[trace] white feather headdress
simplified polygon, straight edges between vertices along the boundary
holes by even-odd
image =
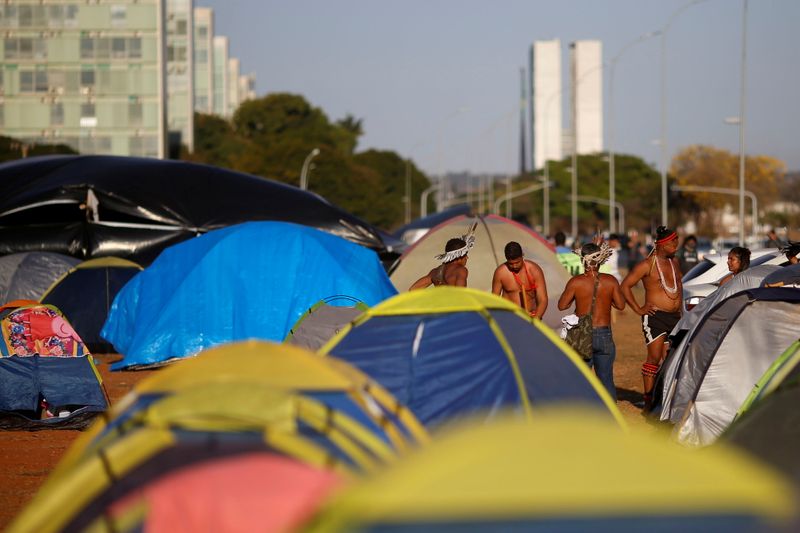
[[[469,231],[460,237],[466,244],[461,248],[437,255],[435,258],[443,263],[448,263],[467,255],[474,245],[475,241],[475,231],[477,227],[477,220],[475,220],[470,227]]]
[[[589,265],[599,267],[607,261],[613,253],[613,251],[606,242],[602,242],[598,251],[584,255],[582,255],[580,250],[574,250],[573,253],[577,254],[582,260],[584,267]]]

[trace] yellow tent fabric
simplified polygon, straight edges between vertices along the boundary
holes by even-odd
[[[51,476],[30,504],[10,527],[9,531],[60,532],[83,509],[118,481],[145,462],[177,445],[179,438],[174,430],[209,430],[222,434],[228,432],[250,432],[261,433],[263,441],[269,447],[312,466],[329,469],[345,477],[351,477],[351,468],[322,447],[300,434],[300,422],[325,432],[328,438],[347,451],[361,468],[372,469],[377,464],[361,446],[364,441],[352,438],[353,422],[340,415],[331,415],[325,407],[307,398],[290,393],[231,383],[200,386],[196,389],[185,389],[177,395],[168,397],[139,413],[144,424],[103,445],[101,453],[91,454],[67,471]],[[388,450],[379,450],[379,446],[368,451],[388,454]],[[164,465],[164,472],[170,469]]]
[[[438,436],[432,445],[399,462],[372,478],[359,483],[332,500],[312,524],[310,531],[349,531],[381,525],[404,526],[457,523],[525,524],[550,523],[557,530],[559,520],[610,520],[643,517],[708,517],[732,515],[754,517],[763,524],[774,520],[784,524],[793,517],[793,495],[784,478],[732,449],[686,450],[668,441],[664,435],[624,432],[598,418],[582,412],[554,409],[538,412],[536,425],[525,424],[515,419],[498,419],[486,424],[466,424]]]
[[[428,441],[427,432],[408,409],[401,405],[384,389],[361,372],[341,361],[330,358],[324,358],[297,347],[263,341],[253,340],[223,345],[204,351],[196,357],[175,363],[141,382],[110,411],[106,420],[100,420],[75,442],[56,469],[56,475],[68,471],[95,447],[117,437],[117,432],[105,436],[100,442],[96,441],[108,425],[144,394],[177,393],[195,390],[208,384],[230,384],[236,387],[256,386],[267,390],[292,391],[344,391],[382,428],[398,450],[403,450],[413,443],[423,444]],[[393,414],[404,426],[409,436],[384,416],[383,411],[374,404],[379,404],[386,411]],[[219,404],[221,409],[238,409],[240,405],[224,402]]]
[[[505,261],[504,248],[509,241],[517,241],[522,247],[525,257],[537,263],[543,270],[547,288],[549,304],[543,321],[551,327],[560,327],[561,317],[571,311],[559,312],[556,304],[570,277],[558,260],[553,248],[537,234],[530,229],[508,219],[495,215],[477,216],[478,223],[475,244],[469,255],[467,266],[469,273],[467,287],[490,292],[494,270]],[[434,257],[442,253],[448,240],[465,234],[476,218],[461,215],[434,228],[405,252],[389,277],[399,292],[405,292],[418,279],[440,264]]]

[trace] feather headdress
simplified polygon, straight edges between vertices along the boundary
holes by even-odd
[[[449,251],[435,256],[435,258],[443,263],[448,263],[467,255],[474,245],[475,241],[475,231],[477,227],[477,218],[472,224],[468,232],[460,237],[465,243],[464,246],[458,249]]]
[[[600,249],[594,252],[582,255],[580,250],[572,251],[580,257],[581,257],[584,267],[590,266],[599,267],[607,261],[613,253],[613,249],[605,242],[604,242],[598,246]]]

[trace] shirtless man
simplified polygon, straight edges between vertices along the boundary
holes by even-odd
[[[581,248],[580,256],[585,273],[573,276],[567,284],[558,302],[558,310],[566,310],[575,301],[575,313],[579,318],[591,312],[596,283],[597,288],[592,316],[592,357],[588,362],[589,366],[594,368],[599,379],[616,402],[616,390],[613,378],[613,367],[616,351],[611,329],[611,306],[623,311],[625,305],[625,301],[616,278],[612,274],[599,273],[599,267],[614,255],[613,249],[606,244],[599,246],[593,243],[588,243]]]
[[[659,367],[665,356],[669,344],[667,338],[669,334],[681,317],[682,292],[681,273],[676,253],[678,246],[677,233],[661,225],[656,232],[655,248],[649,257],[635,265],[622,282],[621,289],[626,301],[634,311],[642,317],[642,327],[647,349],[647,357],[642,367],[644,411],[652,410],[652,392]],[[631,289],[641,280],[645,291],[645,305],[640,307]]]
[[[439,266],[433,269],[426,275],[422,277],[412,284],[409,290],[413,290],[425,288],[431,285],[438,286],[446,285],[453,286],[466,287],[467,283],[468,271],[466,267],[468,256],[469,247],[467,242],[461,238],[452,238],[446,244],[445,253],[436,257],[444,262]]]
[[[535,262],[525,259],[519,243],[512,241],[505,246],[504,253],[507,261],[497,267],[493,274],[492,285],[492,292],[505,298],[523,307],[531,317],[537,317],[541,319],[544,315],[548,304],[548,298],[543,271]]]

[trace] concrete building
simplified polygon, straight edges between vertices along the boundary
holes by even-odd
[[[546,160],[560,160],[562,156],[562,117],[561,44],[559,39],[543,41],[535,41],[531,47],[529,56],[530,88],[530,133],[532,152],[531,159],[534,169],[542,168]]]
[[[239,93],[240,61],[238,58],[233,57],[228,59],[228,75],[227,79],[228,85],[228,100],[226,117],[232,117],[242,100]]]
[[[213,36],[213,54],[212,64],[213,68],[212,103],[212,112],[217,115],[224,117],[228,116],[228,109],[229,101],[228,92],[229,90],[228,73],[229,44],[226,36]]]
[[[165,5],[163,0],[118,0],[113,3],[85,2],[68,3],[44,0],[14,0],[0,5],[0,58],[0,131],[5,135],[36,143],[65,143],[84,153],[164,157],[166,149],[166,64],[164,56],[165,44]]]
[[[194,12],[194,109],[198,112],[208,114],[213,113],[213,53],[214,19],[212,8],[196,7]]]
[[[594,40],[583,40],[570,43],[571,111],[575,132],[573,145],[578,154],[591,154],[603,151],[602,60],[602,45],[600,41]]]
[[[169,152],[173,156],[177,156],[181,145],[185,145],[191,153],[194,149],[194,86],[193,37],[194,31],[193,0],[167,0],[167,63],[167,119]]]
[[[256,76],[254,72],[239,76],[239,88],[240,100],[242,102],[256,98],[256,91],[255,84]]]

